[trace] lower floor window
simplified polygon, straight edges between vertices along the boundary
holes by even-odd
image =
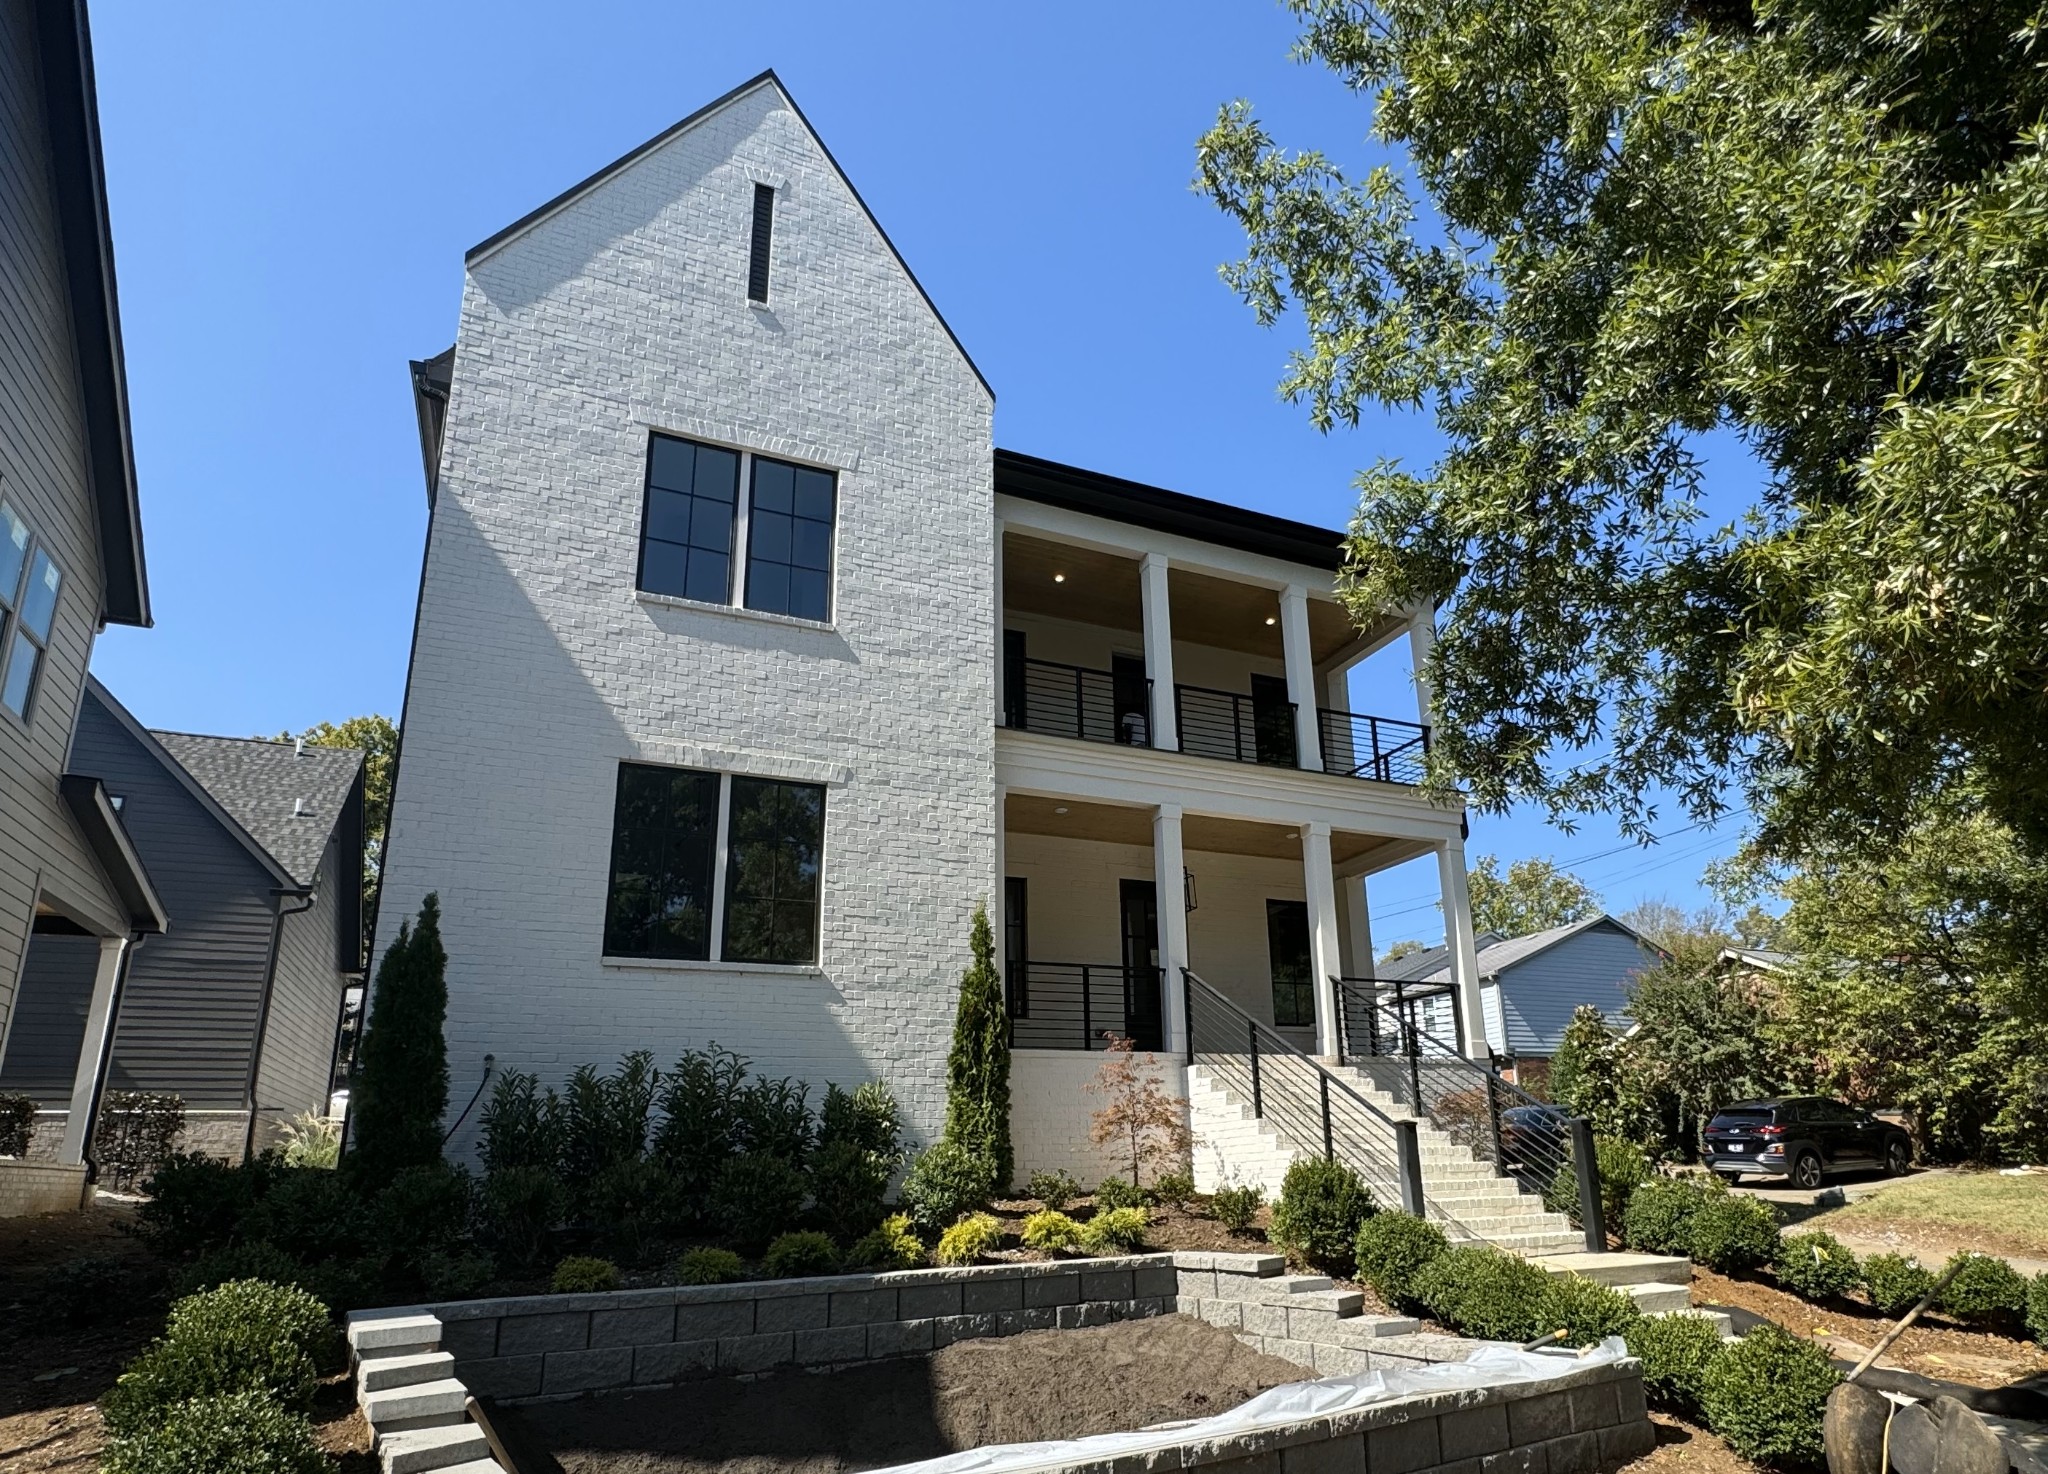
[[[618,777],[603,950],[610,956],[805,964],[817,961],[824,808],[823,787],[624,762]]]
[[[1312,965],[1306,902],[1270,899],[1266,902],[1274,1020],[1277,1027],[1308,1027],[1313,1025]]]

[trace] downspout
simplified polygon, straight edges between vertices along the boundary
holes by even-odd
[[[141,944],[145,933],[133,931],[124,945],[122,956],[117,966],[108,1012],[108,1019],[96,1057],[93,1086],[81,1151],[88,1184],[97,1183],[98,1171],[95,1153],[96,1130],[106,1086],[127,978],[134,954]]]
[[[272,893],[280,902],[274,920],[263,986],[251,1047],[244,1091],[245,1106],[247,1113],[243,1160],[245,1164],[253,1158],[256,1127],[256,1089],[274,991],[276,970],[284,922],[288,917],[309,911],[318,901],[311,887],[293,888],[274,888]],[[302,898],[305,903],[295,908],[286,908],[281,903],[287,895]]]

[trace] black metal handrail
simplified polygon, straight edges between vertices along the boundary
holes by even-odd
[[[1150,966],[1132,967],[1119,963],[1073,963],[1026,960],[1011,963],[1007,980],[1012,1048],[1084,1050],[1105,1049],[1111,1033],[1131,1037],[1140,1051],[1161,1049],[1161,968]]]
[[[1430,729],[1422,724],[1319,707],[1317,715],[1322,767],[1327,773],[1382,782],[1418,785],[1423,781],[1431,739]]]
[[[1152,746],[1152,683],[1149,678],[1036,659],[1022,661],[1022,675],[1006,696],[1005,721],[1012,728],[1089,741],[1145,747]]]
[[[1260,702],[1250,695],[1178,684],[1173,690],[1180,751],[1185,753],[1239,762],[1285,767],[1299,767],[1295,725],[1298,711],[1293,703]]]

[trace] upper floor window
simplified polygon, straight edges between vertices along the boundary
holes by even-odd
[[[643,591],[720,604],[735,603],[734,569],[745,570],[738,602],[751,609],[823,622],[831,618],[831,576],[836,508],[835,473],[657,433],[651,438],[643,512],[638,587]],[[738,491],[743,480],[749,491],[743,503]]]
[[[25,521],[7,504],[0,501],[0,704],[25,721],[49,642],[63,573],[46,550],[36,544]]]

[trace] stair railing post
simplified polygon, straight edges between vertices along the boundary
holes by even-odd
[[[1489,1065],[1486,1082],[1487,1108],[1495,1176],[1506,1176],[1506,1171],[1501,1124],[1501,1110],[1498,1087],[1498,1078]]]
[[[1263,1119],[1262,1092],[1257,1023],[1247,1020],[1253,1112],[1255,1119]]]
[[[1081,967],[1082,1010],[1083,1036],[1082,1047],[1084,1051],[1092,1049],[1093,1032],[1092,1027],[1092,994],[1090,965],[1084,963]]]
[[[1330,1078],[1327,1074],[1319,1073],[1322,1126],[1326,1162],[1334,1159],[1334,1145],[1330,1090]]]
[[[1592,1124],[1587,1118],[1573,1117],[1569,1122],[1585,1247],[1588,1253],[1605,1253],[1607,1248]]]
[[[1419,1116],[1423,1109],[1420,1081],[1419,1060],[1419,1033],[1414,1018],[1411,1004],[1411,1012],[1404,1016],[1403,1023],[1412,1107]]]
[[[1186,1062],[1190,1065],[1194,1064],[1196,1055],[1194,1022],[1192,1008],[1192,981],[1189,969],[1181,968],[1183,1001],[1183,1020],[1186,1037]]]
[[[1394,1121],[1396,1138],[1400,1188],[1403,1211],[1419,1217],[1424,1215],[1425,1203],[1417,1122],[1413,1119]]]

